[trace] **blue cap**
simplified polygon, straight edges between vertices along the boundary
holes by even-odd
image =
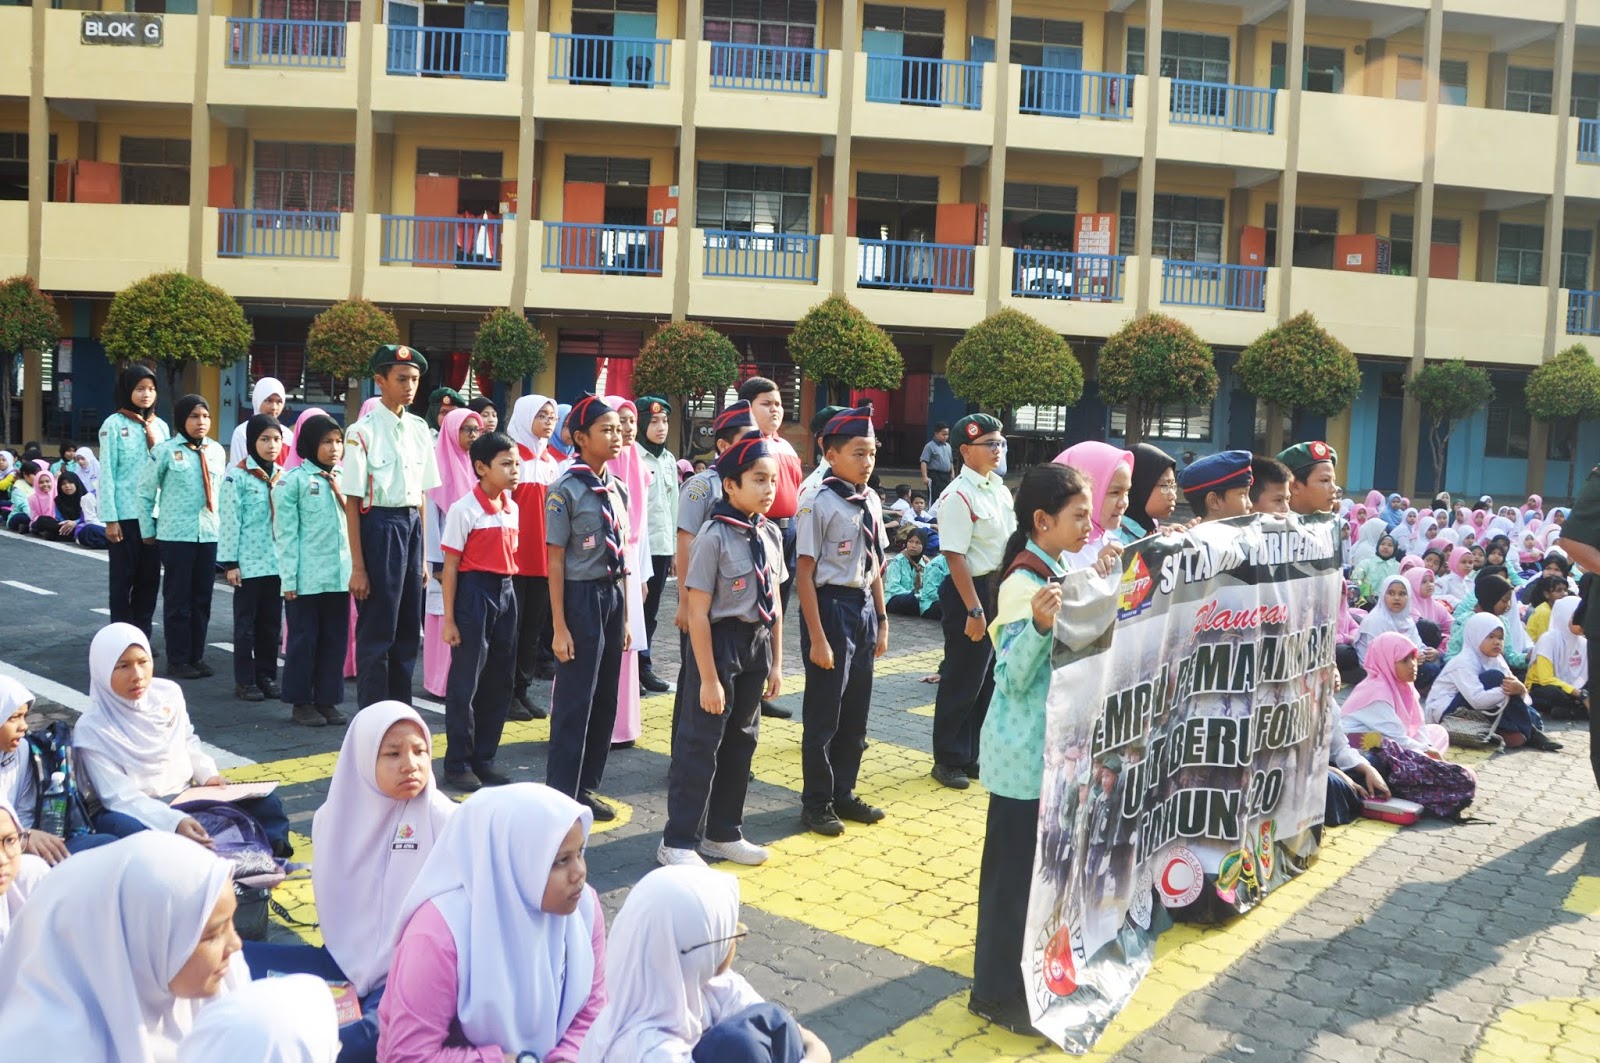
[[[1221,492],[1240,487],[1250,487],[1254,481],[1251,472],[1252,452],[1245,450],[1229,450],[1205,456],[1197,460],[1182,471],[1177,477],[1179,486],[1187,494],[1203,495],[1212,491]]]

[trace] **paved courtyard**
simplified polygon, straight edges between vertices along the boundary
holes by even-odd
[[[1399,828],[1367,821],[1329,831],[1318,863],[1247,916],[1219,929],[1176,928],[1162,938],[1154,971],[1092,1056],[1137,1061],[1472,1061],[1476,1063],[1575,1063],[1600,1058],[1600,843],[1600,804],[1589,768],[1587,733],[1556,723],[1565,752],[1465,756],[1480,775],[1474,823]],[[738,869],[751,937],[741,944],[738,966],[763,993],[787,1006],[829,1043],[836,1061],[1059,1059],[1051,1046],[995,1030],[966,1013],[985,802],[981,787],[958,793],[941,788],[928,777],[933,685],[920,681],[938,667],[941,640],[936,623],[893,618],[890,655],[880,661],[860,794],[889,813],[886,821],[825,840],[799,828],[799,721],[764,720],[746,818],[747,835],[774,850],[764,867]],[[105,620],[105,555],[0,535],[0,615],[4,616],[0,669],[29,683],[45,709],[72,714],[86,703],[88,642]],[[342,732],[290,726],[286,705],[249,705],[231,698],[231,591],[218,584],[210,633],[216,678],[185,684],[195,725],[236,780],[279,778],[303,859],[311,859],[310,818],[325,794]],[[612,753],[604,793],[621,804],[622,814],[592,838],[588,869],[611,914],[650,867],[663,821],[671,694],[644,700],[644,732],[636,748]],[[509,723],[500,764],[518,780],[543,780],[548,725]],[[802,684],[797,605],[790,606],[783,704],[799,713]],[[315,920],[308,882],[291,882],[278,892],[297,918]],[[676,640],[669,631],[657,636],[657,671],[676,675]],[[431,726],[443,731],[438,702],[418,699]],[[662,616],[672,615],[674,587],[670,583]]]

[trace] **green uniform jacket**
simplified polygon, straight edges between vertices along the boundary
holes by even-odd
[[[227,452],[216,441],[206,438],[199,452],[191,448],[181,436],[169,439],[152,449],[140,482],[137,515],[142,536],[170,542],[212,543],[217,541],[220,521],[217,505]],[[207,501],[206,480],[210,482],[211,505]],[[142,437],[137,442],[143,447]]]
[[[145,470],[157,448],[147,448],[145,431],[140,423],[117,411],[104,421],[99,432],[101,474],[97,491],[101,518],[106,523],[140,519],[139,492]],[[170,431],[165,422],[155,418],[152,424],[158,447],[170,437]]]
[[[276,513],[274,524],[282,592],[305,595],[348,591],[352,565],[345,511],[328,482],[312,463],[304,463],[281,477],[272,494]],[[341,474],[336,468],[331,474],[337,481]]]
[[[222,482],[220,512],[221,525],[218,543],[218,563],[225,568],[238,567],[242,579],[277,576],[279,568],[274,536],[271,486],[249,469],[235,465],[228,470]],[[274,482],[284,474],[274,471]]]

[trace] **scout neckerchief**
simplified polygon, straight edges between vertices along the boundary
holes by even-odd
[[[613,578],[626,574],[620,525],[616,517],[608,487],[585,462],[574,461],[568,470],[572,475],[600,497],[604,521],[606,541],[608,549],[607,559],[608,571]]]
[[[838,477],[830,476],[823,479],[823,484],[833,490],[839,497],[860,507],[863,511],[863,529],[867,534],[869,551],[877,566],[877,570],[881,572],[884,562],[884,557],[880,519],[872,510],[868,504],[867,488],[859,488]]]
[[[254,462],[249,457],[238,462],[238,467],[266,484],[269,504],[269,513],[275,525],[275,502],[273,497],[272,488],[277,483],[278,475],[276,470],[270,475],[261,469],[258,458]]]
[[[739,511],[724,499],[718,501],[711,510],[711,518],[746,533],[754,566],[754,576],[757,595],[757,610],[761,623],[768,628],[773,626],[776,615],[767,559],[761,531],[767,519],[761,514],[747,515]]]
[[[312,475],[321,477],[326,480],[340,510],[344,508],[345,502],[332,466],[325,467],[314,461],[305,463],[315,470]]]
[[[153,427],[154,421],[153,413],[150,417],[142,416],[136,412],[123,408],[118,411],[122,415],[139,423],[145,434],[147,451],[153,448],[158,441]]]
[[[187,434],[180,432],[181,446],[195,452],[206,499],[206,510],[216,512],[214,489],[205,458],[205,449],[206,441],[203,437],[199,442],[193,441]]]

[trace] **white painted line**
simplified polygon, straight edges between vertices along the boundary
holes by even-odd
[[[98,614],[107,616],[111,615],[111,610],[108,608],[93,608],[91,611]]]
[[[14,580],[0,580],[0,583],[30,593],[43,596],[56,596],[57,592],[41,588],[22,582]]]
[[[413,697],[413,701],[414,707],[432,713],[440,715],[444,715],[446,710],[443,704],[429,699]]]
[[[30,536],[14,535],[7,535],[0,541],[9,542],[22,542],[68,553],[77,556],[97,559],[104,563],[109,563],[108,551],[91,550],[74,545],[60,542],[55,542]]]
[[[0,675],[6,675],[20,682],[33,694],[47,698],[81,714],[89,708],[89,698],[83,693],[42,676],[27,671],[4,661],[0,661]],[[257,762],[202,741],[201,746],[217,763],[220,768],[225,769],[246,766]]]
[[[211,647],[225,652],[234,653],[234,645],[230,642],[213,642],[207,644]],[[283,667],[285,663],[284,659],[280,657],[277,661],[279,668]]]

